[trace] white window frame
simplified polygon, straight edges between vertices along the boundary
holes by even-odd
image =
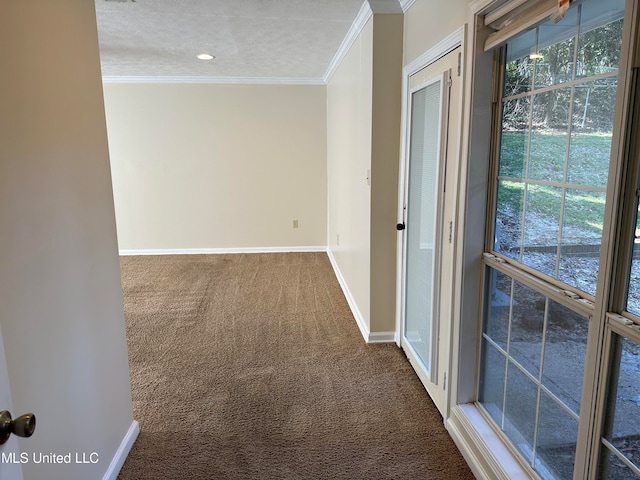
[[[465,87],[463,113],[464,129],[461,166],[456,258],[454,315],[452,355],[451,404],[450,416],[446,421],[447,428],[478,478],[504,479],[537,478],[536,474],[509,445],[504,443],[495,428],[487,422],[476,402],[480,351],[483,279],[485,245],[490,244],[485,214],[493,177],[489,174],[495,166],[491,149],[500,130],[492,128],[495,123],[495,110],[500,104],[494,81],[499,76],[493,53],[485,51],[485,45],[493,30],[484,25],[484,15],[505,1],[495,0],[475,0],[470,3],[468,36],[465,64]],[[621,285],[626,285],[625,266],[616,260],[616,250],[628,244],[630,212],[624,212],[622,206],[630,194],[628,175],[631,152],[640,151],[632,134],[632,81],[640,82],[634,76],[634,67],[640,67],[638,1],[627,0],[616,104],[624,107],[616,109],[612,142],[612,157],[607,186],[607,198],[596,296],[593,305],[589,307],[591,319],[588,335],[577,450],[574,478],[596,479],[606,386],[608,317],[614,312],[622,312],[625,318],[631,317],[622,311]]]

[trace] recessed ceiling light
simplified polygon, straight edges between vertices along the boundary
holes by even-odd
[[[198,55],[197,54],[197,58],[201,60],[211,60],[215,58],[215,57],[209,54],[203,53]]]

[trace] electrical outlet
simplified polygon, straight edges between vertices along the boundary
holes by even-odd
[[[298,228],[298,221],[299,220],[295,219],[293,221],[293,228],[296,229]]]

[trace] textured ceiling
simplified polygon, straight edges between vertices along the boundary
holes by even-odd
[[[236,78],[321,79],[363,5],[363,0],[96,0],[96,7],[103,77],[227,77]],[[217,58],[211,61],[197,60],[196,54],[209,53]]]

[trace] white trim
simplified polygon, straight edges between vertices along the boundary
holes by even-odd
[[[138,421],[133,420],[129,428],[115,454],[109,465],[107,470],[103,477],[103,480],[116,480],[119,473],[140,431]]]
[[[369,328],[366,323],[363,316],[359,310],[356,303],[342,274],[335,258],[330,248],[327,248],[327,254],[337,279],[340,285],[357,324],[365,341],[369,342],[370,333]]]
[[[404,216],[404,207],[407,175],[406,170],[408,151],[409,133],[410,95],[409,80],[411,76],[428,66],[463,44],[465,32],[465,27],[463,26],[446,37],[403,68],[401,116],[401,140],[398,195],[398,223],[406,223]],[[403,284],[404,241],[402,237],[405,231],[398,231],[400,238],[398,242],[396,261],[398,266],[396,274],[396,331],[395,338],[397,345],[401,347],[402,330],[403,302],[404,295]]]
[[[404,76],[407,78],[416,73],[430,64],[443,57],[456,48],[463,44],[465,27],[463,26],[450,34],[428,50],[404,67]]]
[[[402,14],[403,12],[399,0],[369,0],[370,7],[374,14]]]
[[[391,331],[381,332],[371,332],[350,291],[346,281],[342,274],[335,258],[330,248],[327,248],[326,251],[335,274],[344,294],[355,320],[366,343],[391,343],[395,341],[395,332]]]
[[[329,83],[331,78],[341,63],[351,47],[373,14],[369,2],[365,0],[359,12],[329,65],[322,79],[325,84]]]
[[[416,0],[399,0],[403,13],[406,13],[410,7],[414,4]]]
[[[445,79],[445,74],[441,73],[437,75],[416,85],[409,90],[410,97],[415,93],[420,90],[436,83],[440,81],[442,85],[446,86],[446,82],[448,79],[448,75]]]
[[[368,336],[367,343],[391,343],[395,342],[395,331],[387,331],[385,332],[370,332]]]
[[[256,247],[234,248],[204,248],[182,249],[149,249],[119,250],[119,256],[146,255],[181,255],[204,254],[234,254],[257,253],[281,253],[304,252],[326,252],[328,247],[322,246],[291,246],[287,247]]]
[[[276,77],[222,77],[200,76],[102,76],[103,84],[215,84],[258,85],[326,85],[323,78]]]

